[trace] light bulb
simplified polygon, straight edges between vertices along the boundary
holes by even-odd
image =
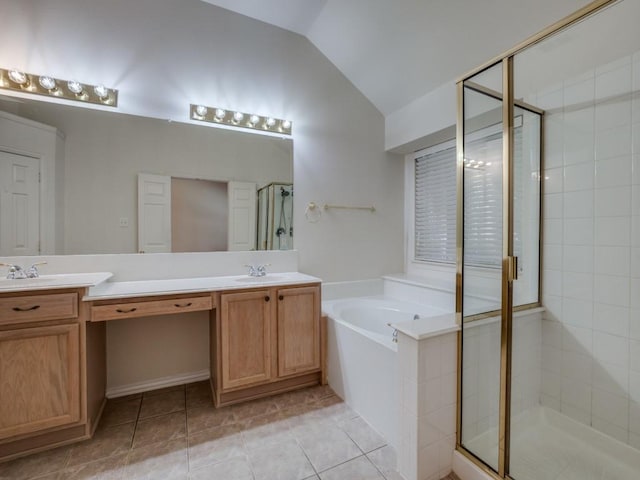
[[[282,123],[282,127],[287,130],[291,128],[291,122],[287,120],[283,120]]]
[[[77,95],[81,94],[83,91],[83,85],[76,81],[69,81],[67,86],[69,90],[73,93]]]
[[[259,121],[259,117],[258,116],[254,114],[255,115],[251,115],[249,119],[249,123],[251,126],[255,126]]]
[[[103,85],[99,85],[94,87],[94,93],[102,100],[103,100],[107,99],[109,94],[109,90]]]
[[[268,128],[271,128],[276,124],[276,120],[274,118],[270,117],[266,120],[266,122],[265,123]]]
[[[226,113],[225,109],[217,108],[215,112],[215,117],[217,120],[221,120],[225,117]]]
[[[10,70],[8,74],[10,80],[19,85],[24,86],[28,84],[28,79],[27,75],[23,72],[16,70]]]
[[[487,162],[486,165],[486,166],[490,166],[493,164],[491,162]]]
[[[208,112],[208,108],[207,107],[202,105],[198,105],[195,109],[196,114],[201,117],[205,117],[206,116]]]
[[[244,114],[240,112],[235,112],[233,115],[233,119],[235,123],[239,123],[244,118]]]
[[[57,89],[55,79],[50,76],[40,76],[39,79],[39,83],[41,87],[49,91],[52,91]]]

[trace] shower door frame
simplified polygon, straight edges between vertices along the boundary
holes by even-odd
[[[516,277],[516,260],[513,254],[513,233],[514,229],[513,206],[514,183],[513,179],[514,145],[513,131],[514,123],[514,105],[524,106],[514,99],[514,75],[513,68],[515,56],[522,51],[620,0],[596,0],[548,27],[504,53],[467,73],[457,81],[457,124],[456,128],[457,180],[456,271],[456,321],[463,328],[463,274],[464,218],[464,90],[466,81],[490,68],[502,63],[502,94],[498,94],[502,102],[503,184],[503,221],[501,295],[500,384],[498,467],[497,471],[462,445],[462,385],[463,331],[458,331],[458,370],[456,438],[456,449],[484,471],[496,479],[512,479],[509,475],[512,345],[513,313],[513,281]],[[541,139],[541,172],[543,167],[544,123],[541,115],[540,135]],[[538,303],[515,308],[516,310],[539,306],[542,295],[542,286],[539,280]],[[540,242],[539,271],[542,265],[542,247]],[[543,209],[540,207],[540,226]],[[525,109],[538,110],[527,105]],[[539,197],[542,203],[542,190]]]

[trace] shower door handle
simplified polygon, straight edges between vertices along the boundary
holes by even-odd
[[[509,271],[509,280],[512,281],[518,280],[518,257],[516,256],[510,256],[512,257],[508,257],[509,263],[508,261]]]

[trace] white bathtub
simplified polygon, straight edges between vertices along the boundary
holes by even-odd
[[[396,356],[397,344],[393,342],[393,329],[387,324],[413,320],[415,314],[422,318],[439,315],[446,312],[442,309],[385,297],[362,297],[336,300],[323,301],[323,312],[329,317],[328,328],[328,377],[330,386],[357,412],[371,425],[382,434],[389,443],[396,448],[399,446],[400,392],[400,378]]]

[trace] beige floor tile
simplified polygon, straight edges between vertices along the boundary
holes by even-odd
[[[275,401],[271,397],[238,404],[231,407],[236,420],[246,420],[257,416],[261,416],[277,412],[279,409]]]
[[[0,480],[132,480],[147,479],[178,480],[306,480],[357,480],[362,472],[371,474],[367,457],[354,463],[353,458],[362,457],[362,450],[371,450],[367,456],[389,480],[396,480],[388,447],[374,449],[380,442],[379,436],[328,387],[317,386],[273,397],[219,409],[213,407],[207,381],[109,400],[94,439],[0,465]]]
[[[7,462],[0,463],[0,480],[21,480],[40,476],[61,470],[66,465],[70,455],[71,447],[62,447],[52,450],[38,453]]]
[[[186,408],[189,409],[204,407],[213,406],[213,401],[209,381],[204,381],[191,384],[188,384],[186,390]]]
[[[356,458],[319,474],[321,479],[322,480],[384,480],[384,478],[374,465],[364,456],[361,456]]]
[[[139,417],[140,419],[144,419],[152,417],[185,410],[185,390],[172,390],[164,393],[143,397]]]
[[[252,470],[246,457],[237,457],[189,472],[189,480],[254,480]]]
[[[235,417],[230,407],[215,408],[211,404],[210,406],[191,409],[187,411],[187,424],[188,434],[191,435],[200,431],[211,428],[229,425],[236,423]]]
[[[273,400],[280,409],[312,402],[316,401],[323,398],[331,396],[336,394],[327,386],[319,386],[315,387],[306,388],[285,393],[273,397]]]
[[[148,397],[171,392],[178,391],[182,391],[184,392],[186,388],[186,385],[182,384],[183,385],[177,385],[158,389],[144,392],[142,397]]]
[[[70,457],[68,462],[68,466],[74,466],[94,461],[128,452],[131,447],[133,435],[135,427],[135,422],[111,427],[99,427],[93,438],[76,444],[72,447]]]
[[[124,401],[128,401],[136,399],[142,399],[143,395],[143,393],[134,393],[136,394],[131,394],[123,396],[108,399],[108,402],[115,403]]]
[[[235,457],[244,456],[245,454],[244,444],[239,426],[235,424],[201,431],[188,437],[189,469],[194,470],[210,464],[218,463]]]
[[[133,450],[129,453],[126,466],[124,468],[124,472],[123,479],[132,480],[182,479],[187,477],[188,470],[187,447],[186,438],[183,438],[155,444]]]
[[[133,449],[159,442],[165,442],[179,438],[186,437],[186,417],[185,412],[177,412],[166,415],[138,421],[133,442]]]
[[[354,458],[362,455],[362,451],[357,446],[348,436],[347,434],[336,425],[325,425],[316,427],[309,427],[305,430],[301,429],[296,434],[298,441],[317,472],[321,472]]]
[[[388,445],[368,453],[367,454],[368,459],[374,464],[387,480],[403,480],[403,478],[397,471],[397,456],[395,450],[390,446]]]
[[[137,396],[139,397],[116,402],[109,400],[106,405],[99,424],[103,427],[119,425],[136,421],[139,413],[142,396]]]
[[[274,445],[269,445],[252,450],[248,454],[250,463],[254,474],[255,480],[303,480],[315,474],[314,470],[302,449],[294,439],[293,439]]]
[[[276,412],[258,417],[254,417],[241,422],[242,436],[247,450],[251,450],[262,447],[266,445],[274,445],[294,438],[290,429],[288,421],[280,412]]]
[[[37,477],[33,477],[29,480],[66,480],[66,477],[65,477],[63,472],[56,472],[48,474],[42,476]]]
[[[317,414],[331,419],[337,423],[357,417],[359,415],[351,409],[342,399],[334,395],[335,396],[325,397],[313,403],[317,408]]]
[[[387,443],[385,439],[364,420],[360,417],[356,417],[356,418],[344,421],[338,424],[342,428],[364,453],[366,453],[384,446]]]
[[[110,457],[105,458],[92,462],[67,468],[62,471],[60,476],[60,480],[123,480],[123,469],[127,461],[128,453],[124,453]]]

